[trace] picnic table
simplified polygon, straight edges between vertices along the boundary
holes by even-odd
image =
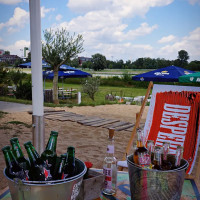
[[[76,97],[77,96],[77,92],[76,94],[77,89],[71,88],[72,89],[67,89],[67,90],[63,88],[59,88],[58,90],[58,94],[61,99],[63,99],[72,98],[73,96]]]

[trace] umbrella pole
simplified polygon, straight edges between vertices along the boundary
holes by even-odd
[[[43,105],[44,101],[43,90],[42,69],[42,55],[41,34],[41,17],[40,4],[40,0],[29,0],[30,20],[30,32],[31,54],[31,62],[32,68],[31,66],[32,76],[32,105],[33,109],[32,120],[32,130],[33,144],[40,155],[44,150],[45,139],[44,130],[44,110]]]
[[[62,79],[62,89],[63,90],[64,89],[63,84],[63,77]],[[63,100],[64,98],[64,93],[62,90],[62,95]]]

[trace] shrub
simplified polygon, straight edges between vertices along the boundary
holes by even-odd
[[[30,80],[26,81],[27,82],[22,83],[21,79],[18,86],[17,84],[16,92],[14,92],[15,95],[17,99],[21,99],[32,100],[32,85]]]
[[[98,91],[100,83],[100,78],[96,77],[90,77],[86,79],[82,82],[82,92],[85,93],[94,101],[94,96],[97,91]]]

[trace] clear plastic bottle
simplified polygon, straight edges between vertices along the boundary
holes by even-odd
[[[181,146],[177,146],[175,158],[175,163],[173,167],[173,169],[176,169],[180,167],[181,165],[181,161],[183,158],[183,154],[184,148]]]
[[[103,168],[103,172],[105,176],[105,179],[103,188],[102,192],[107,195],[112,195],[116,193],[117,181],[117,161],[114,155],[114,129],[109,129],[108,145],[107,148],[107,154],[104,160]]]
[[[154,154],[153,169],[160,170],[162,170],[162,162],[161,158],[162,152],[162,148],[158,146],[155,146]]]
[[[170,144],[169,142],[164,142],[163,145],[163,153],[162,166],[162,170],[170,170],[172,168],[172,164],[171,163],[168,159],[169,150]]]

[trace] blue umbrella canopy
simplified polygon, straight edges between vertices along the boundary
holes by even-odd
[[[137,75],[132,77],[132,80],[141,81],[146,81],[163,82],[179,82],[179,77],[184,75],[188,75],[189,74],[194,73],[194,71],[188,70],[175,66],[167,66],[169,67],[162,68],[145,73]]]
[[[17,65],[20,67],[25,68],[26,67],[31,68],[31,62],[26,62],[28,63],[24,63]],[[51,68],[51,67],[48,63],[43,60],[42,61],[42,67],[45,68]]]
[[[69,78],[82,78],[90,76],[92,76],[92,75],[86,72],[84,72],[80,70],[72,70],[68,71],[58,71],[58,78],[62,79]],[[53,79],[54,75],[54,72],[52,71],[43,71],[43,77],[46,79]]]
[[[72,67],[64,64],[62,65],[61,65],[59,69],[62,71],[70,70],[77,71],[78,69]]]

